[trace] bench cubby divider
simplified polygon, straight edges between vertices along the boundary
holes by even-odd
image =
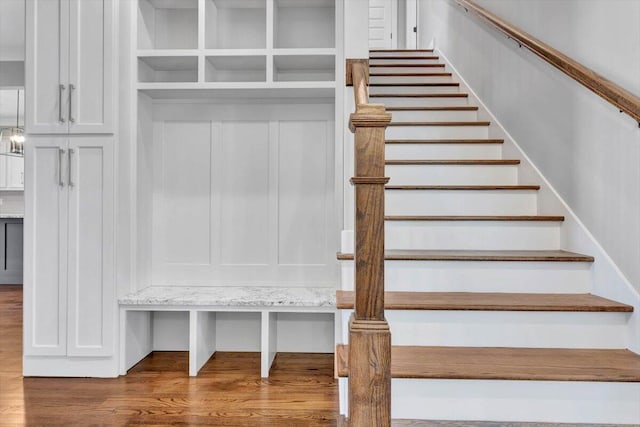
[[[267,378],[278,350],[278,313],[318,314],[331,317],[334,328],[339,327],[336,317],[335,300],[335,288],[316,288],[309,291],[292,288],[278,288],[273,292],[261,288],[259,297],[254,300],[247,299],[236,304],[232,301],[226,300],[216,301],[203,299],[200,306],[194,297],[193,288],[184,288],[183,292],[173,288],[163,293],[163,288],[153,289],[148,288],[120,299],[120,374],[125,375],[131,368],[154,350],[153,338],[154,312],[179,312],[188,313],[189,355],[189,376],[195,376],[215,353],[218,341],[216,323],[218,313],[252,313],[260,315],[260,327],[261,377]],[[219,287],[213,293],[224,293]]]

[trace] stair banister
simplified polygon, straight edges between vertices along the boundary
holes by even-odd
[[[355,137],[355,175],[350,181],[355,187],[355,309],[349,323],[349,423],[351,427],[391,426],[391,337],[388,324],[384,315],[384,200],[385,184],[389,181],[385,176],[385,131],[391,120],[391,116],[382,104],[368,104],[368,60],[347,60],[347,84],[353,84],[356,110],[350,117],[349,126]]]
[[[594,71],[550,46],[528,33],[504,20],[470,0],[452,0],[467,12],[471,12],[488,25],[497,30],[518,43],[520,47],[524,47],[548,63],[601,97],[623,112],[635,119],[640,125],[640,98]]]

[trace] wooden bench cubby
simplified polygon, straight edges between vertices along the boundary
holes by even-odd
[[[331,288],[206,287],[196,288],[174,287],[152,287],[120,298],[120,374],[125,375],[130,368],[156,349],[154,342],[154,319],[160,312],[162,321],[161,327],[171,330],[179,342],[186,344],[189,355],[189,375],[194,377],[217,350],[216,322],[219,315],[226,317],[243,314],[244,322],[234,321],[234,328],[239,336],[259,336],[258,348],[261,354],[261,377],[268,377],[271,366],[278,351],[278,320],[280,316],[285,321],[293,320],[297,329],[304,328],[304,336],[296,335],[301,342],[314,338],[314,327],[336,327],[335,290]],[[304,348],[292,348],[290,343],[284,350],[305,352]],[[236,298],[226,298],[220,295],[237,293],[239,289],[240,295]],[[306,322],[294,322],[297,316],[305,318]],[[184,350],[180,348],[162,348],[158,350]],[[179,320],[186,315],[188,326]],[[316,318],[316,322],[309,322],[309,317]],[[254,328],[259,324],[259,330],[245,330]],[[172,327],[166,327],[173,321]]]

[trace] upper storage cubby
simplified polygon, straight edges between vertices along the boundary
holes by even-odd
[[[198,0],[138,0],[138,49],[198,49]]]
[[[212,56],[206,58],[205,71],[205,78],[207,82],[266,82],[266,56]]]
[[[275,0],[274,19],[274,48],[335,48],[335,0]]]
[[[273,70],[274,81],[282,82],[305,81],[335,81],[335,56],[331,55],[276,55],[274,58],[274,72]]]
[[[206,16],[205,35],[206,40],[205,44],[207,49],[266,49],[266,0],[205,0],[205,12]]]

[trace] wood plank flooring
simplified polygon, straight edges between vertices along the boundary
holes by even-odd
[[[188,357],[186,352],[160,352],[152,354],[132,369],[127,376],[114,379],[22,378],[21,372],[22,324],[22,287],[0,286],[0,417],[0,426],[70,426],[105,425],[109,426],[162,425],[252,426],[335,426],[338,418],[338,390],[334,375],[333,354],[278,354],[269,379],[260,379],[260,353],[217,353],[205,366],[197,377],[188,377]]]

